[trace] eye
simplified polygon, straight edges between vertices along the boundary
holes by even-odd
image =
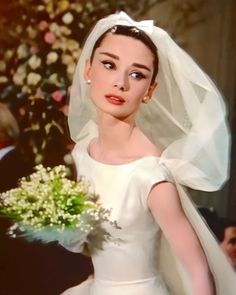
[[[232,238],[229,240],[229,244],[234,245],[232,246],[236,245],[236,238]]]
[[[115,65],[114,62],[105,60],[100,62],[104,65],[105,68],[110,69],[115,69]]]
[[[130,74],[134,79],[139,80],[146,78],[146,77],[143,73],[135,71]]]

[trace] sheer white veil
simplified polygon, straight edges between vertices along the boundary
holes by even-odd
[[[81,131],[90,120],[96,122],[96,114],[94,106],[90,100],[89,87],[85,82],[83,76],[85,61],[89,59],[96,40],[106,31],[115,25],[120,24],[137,27],[146,32],[158,49],[159,63],[159,72],[157,76],[158,86],[150,103],[142,105],[137,117],[137,124],[152,141],[163,148],[162,158],[167,166],[171,164],[171,170],[178,183],[197,189],[211,191],[218,189],[227,178],[228,170],[229,135],[226,120],[226,114],[224,102],[221,95],[211,80],[199,67],[186,52],[179,47],[164,30],[153,25],[152,21],[135,22],[124,13],[120,12],[99,20],[88,37],[81,54],[75,73],[71,90],[68,121],[72,139],[76,142],[80,141]],[[191,169],[191,181],[189,177],[189,169]]]
[[[89,95],[89,87],[84,80],[83,75],[85,61],[89,59],[96,40],[106,31],[116,25],[136,26],[139,30],[143,30],[151,39],[158,49],[159,63],[159,71],[157,77],[158,85],[150,103],[143,105],[137,115],[137,124],[150,139],[154,143],[163,148],[160,161],[168,168],[176,182],[183,208],[197,234],[206,254],[217,284],[217,294],[226,295],[233,295],[236,289],[236,281],[235,276],[225,257],[219,249],[216,242],[197,213],[186,194],[182,185],[200,190],[211,191],[218,190],[228,177],[228,168],[230,140],[227,124],[227,114],[222,96],[210,78],[201,69],[184,50],[180,48],[164,30],[153,25],[153,21],[146,21],[136,22],[124,13],[120,12],[99,20],[88,37],[81,54],[75,73],[72,86],[69,107],[69,126],[72,139],[77,143],[90,136],[96,126],[96,112]],[[176,284],[173,288],[173,294],[192,294],[187,291],[177,291]],[[167,257],[166,261],[170,258],[169,251],[164,245],[162,255]],[[173,265],[166,271],[167,277],[171,276],[170,269],[174,269]],[[168,267],[168,262],[163,263]]]

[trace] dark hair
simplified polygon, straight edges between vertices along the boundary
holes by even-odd
[[[151,81],[151,85],[154,83],[158,72],[159,64],[159,60],[157,50],[157,48],[153,42],[147,34],[141,30],[140,30],[134,26],[115,25],[111,28],[103,33],[97,40],[94,45],[91,55],[90,59],[92,62],[94,55],[95,51],[101,44],[104,39],[108,33],[111,33],[117,35],[121,35],[131,37],[137,40],[139,40],[149,48],[153,55],[154,59],[153,64],[154,68],[153,75]]]

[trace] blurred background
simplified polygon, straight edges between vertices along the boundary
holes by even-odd
[[[71,81],[76,62],[79,57],[84,40],[96,21],[102,17],[120,10],[127,12],[130,16],[138,20],[147,19],[153,19],[157,25],[167,30],[182,47],[190,54],[215,82],[224,96],[228,111],[229,126],[232,133],[232,141],[230,178],[220,192],[208,193],[196,191],[191,191],[191,195],[198,206],[207,208],[219,217],[236,219],[236,140],[235,136],[236,126],[236,20],[234,16],[236,9],[236,1],[230,0],[112,0],[9,0],[0,2],[0,102],[8,106],[18,123],[20,130],[20,136],[18,140],[18,147],[32,167],[40,163],[46,166],[54,166],[60,164],[72,165],[70,153],[73,145],[68,133],[67,118],[68,97],[70,90]],[[0,291],[1,295],[40,294],[58,294],[64,289],[82,280],[92,271],[92,267],[86,259],[53,245],[49,247],[44,245],[33,244],[29,246],[26,241],[16,242],[3,241],[1,245],[6,245],[0,260],[5,261],[0,268],[1,274]],[[17,286],[14,290],[10,291],[9,287],[12,281]],[[13,255],[16,251],[24,253],[18,258]],[[19,278],[19,272],[25,272],[27,277]],[[11,276],[13,267],[17,273],[16,277]],[[16,171],[21,169],[20,165],[14,165]],[[32,272],[32,284],[28,279]],[[37,268],[38,274],[32,271]],[[28,262],[26,256],[31,257]]]

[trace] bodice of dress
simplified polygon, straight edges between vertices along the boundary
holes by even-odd
[[[91,182],[104,208],[111,209],[111,219],[116,221],[121,230],[106,224],[106,229],[111,233],[113,240],[103,243],[103,249],[96,252],[92,257],[96,277],[103,280],[122,281],[126,281],[141,280],[155,277],[159,274],[158,267],[158,244],[160,236],[160,229],[156,223],[147,205],[147,198],[152,187],[158,183],[169,179],[169,175],[164,166],[159,163],[159,158],[151,156],[142,158],[126,164],[118,165],[110,165],[101,163],[93,159],[89,154],[86,146],[77,145],[73,151],[73,155],[79,176],[83,176]]]
[[[89,133],[88,137],[86,133],[82,134],[82,139],[79,144],[77,143],[73,151],[73,156],[79,176],[83,176],[90,181],[94,188],[95,192],[99,195],[102,206],[112,210],[111,219],[116,221],[122,229],[117,229],[109,225],[105,226],[114,239],[103,244],[103,250],[96,251],[92,256],[95,272],[94,277],[79,285],[65,291],[62,295],[118,295],[122,294],[129,295],[187,295],[192,294],[191,284],[188,276],[168,243],[164,238],[158,225],[154,220],[147,206],[147,199],[150,191],[155,184],[164,181],[173,181],[176,185],[183,210],[198,236],[203,248],[216,283],[217,295],[235,295],[235,274],[214,238],[197,212],[182,186],[175,182],[173,177],[174,173],[166,164],[167,159],[155,157],[145,157],[123,165],[110,165],[101,163],[93,159],[88,153],[87,148],[91,139],[91,134],[95,137],[97,132]],[[76,253],[76,247],[73,243],[65,247]],[[116,243],[117,238],[122,240]]]

